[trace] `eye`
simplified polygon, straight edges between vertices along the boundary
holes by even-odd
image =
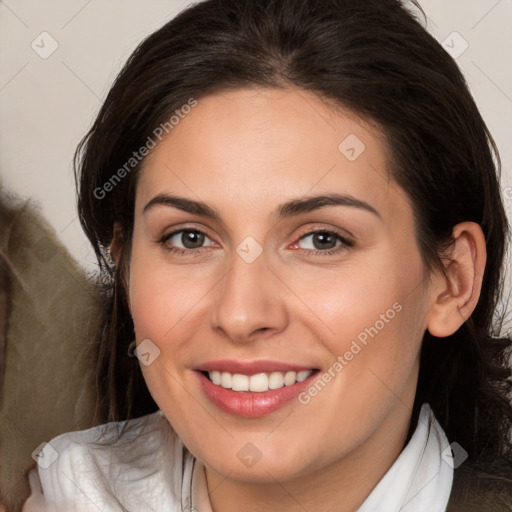
[[[300,237],[299,241],[295,244],[299,249],[315,255],[328,255],[353,246],[353,243],[334,231],[326,230],[318,230],[307,233]]]
[[[192,252],[196,252],[204,247],[205,242],[207,242],[206,246],[214,245],[213,241],[202,231],[195,229],[182,229],[165,235],[159,242],[169,251],[184,254]]]
[[[353,247],[353,243],[334,231],[322,229],[322,230],[312,231],[302,235],[293,247],[310,254],[317,255],[329,255],[346,248]],[[203,232],[196,229],[181,229],[165,235],[157,242],[164,246],[167,251],[184,255],[199,254],[205,247],[217,245]]]

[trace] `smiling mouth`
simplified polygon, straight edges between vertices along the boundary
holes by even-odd
[[[225,412],[239,417],[250,418],[261,418],[274,412],[289,404],[308,386],[321,374],[319,369],[305,365],[266,360],[252,361],[217,360],[204,363],[195,368],[195,373],[199,378],[198,384],[210,402]]]
[[[201,373],[211,382],[216,386],[235,391],[263,393],[272,390],[276,390],[302,382],[319,370],[315,369],[310,370],[290,371],[283,372],[278,371],[248,375],[243,374],[217,371],[202,371]]]

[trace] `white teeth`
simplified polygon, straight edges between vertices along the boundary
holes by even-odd
[[[269,374],[261,373],[250,376],[239,374],[232,374],[228,372],[224,372],[214,371],[208,372],[210,380],[215,384],[227,389],[231,389],[235,391],[241,391],[264,392],[270,390],[279,389],[285,386],[291,386],[297,382],[301,382],[311,375],[312,370],[305,370],[297,372],[293,371],[283,372],[273,372]]]
[[[249,377],[245,375],[239,374],[233,374],[231,382],[231,388],[235,391],[248,391],[249,389]]]
[[[270,374],[269,379],[269,389],[278,389],[284,386],[284,376],[282,372],[274,372]]]
[[[296,378],[297,382],[301,382],[305,380],[311,373],[311,371],[307,370],[306,371],[302,371],[298,372]]]
[[[287,372],[284,378],[284,383],[287,387],[288,386],[295,384],[296,380],[296,372],[292,371],[288,371],[290,372]]]
[[[268,376],[264,373],[259,373],[261,374],[252,375],[249,380],[249,390],[253,392],[263,392],[269,390],[269,380]]]
[[[225,388],[230,389],[232,386],[232,374],[231,374],[227,372],[222,372],[221,376],[221,380],[220,385]]]

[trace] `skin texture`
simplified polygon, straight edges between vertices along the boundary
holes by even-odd
[[[471,313],[478,299],[485,260],[485,243],[479,226],[469,222],[458,225],[454,231],[456,240],[451,261],[446,260],[446,273],[427,273],[416,242],[412,208],[404,191],[389,178],[386,142],[380,131],[348,111],[331,108],[313,93],[291,89],[243,89],[206,96],[147,157],[137,185],[134,228],[128,282],[128,295],[138,343],[148,338],[160,349],[160,356],[142,370],[152,395],[189,450],[205,464],[212,508],[217,512],[237,510],[357,510],[403,449],[417,385],[421,341],[426,328],[440,338],[453,333]],[[222,411],[204,396],[193,368],[207,361],[227,358],[242,361],[271,360],[292,363],[327,371],[367,327],[373,326],[395,303],[401,308],[306,406],[294,399],[279,410],[260,418],[243,418]],[[329,206],[279,220],[272,214],[278,206],[289,200],[336,192],[370,204],[379,214],[352,206]],[[171,194],[202,202],[219,211],[220,221],[159,204],[143,212],[145,205],[158,194]],[[162,236],[183,228],[202,231],[207,235],[202,248],[179,254],[168,252],[170,247],[184,248],[181,234],[161,243]],[[330,229],[352,242],[352,247],[338,243],[332,255],[315,254],[313,230]],[[251,235],[262,249],[261,255],[249,264],[236,252],[238,245]],[[352,133],[365,144],[365,150],[352,162],[338,147]],[[248,468],[236,454],[249,442],[261,453],[260,461]],[[114,256],[119,248],[115,239],[112,246]]]

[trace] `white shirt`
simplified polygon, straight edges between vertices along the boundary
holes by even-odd
[[[208,496],[204,465],[189,453],[162,413],[158,412],[127,422],[127,431],[119,439],[117,433],[122,423],[111,423],[86,430],[60,435],[45,445],[37,468],[30,473],[31,496],[25,504],[22,512],[212,512]],[[444,512],[448,503],[453,480],[453,466],[443,452],[448,451],[449,442],[427,403],[423,404],[415,432],[394,463],[361,506],[358,512]],[[101,433],[104,437],[98,444],[98,437]]]

